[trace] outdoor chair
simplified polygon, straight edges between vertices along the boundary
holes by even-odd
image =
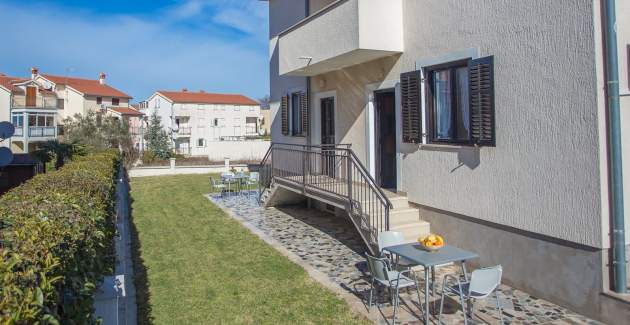
[[[221,180],[223,184],[227,186],[227,192],[229,193],[232,191],[231,186],[234,182],[234,180],[235,174],[232,172],[223,172],[221,175]]]
[[[221,195],[222,196],[223,196],[227,188],[226,185],[221,182],[218,181],[212,177],[209,177],[212,187],[213,192],[215,192],[220,191]]]
[[[411,269],[409,269],[402,271],[397,271],[390,268],[390,261],[386,258],[380,258],[374,257],[368,254],[367,257],[368,267],[371,277],[371,285],[369,299],[369,307],[371,310],[373,298],[373,292],[376,286],[378,292],[378,285],[387,288],[391,298],[394,310],[392,324],[396,322],[397,309],[400,301],[399,292],[401,288],[410,288],[415,287],[419,304],[421,301],[419,287],[416,276]]]
[[[392,231],[381,231],[378,236],[378,247],[381,257],[386,257],[390,259],[397,266],[405,268],[409,268],[418,265],[403,257],[397,257],[391,256],[390,252],[384,251],[384,248],[394,246],[405,244],[404,234],[402,232]]]
[[[248,194],[248,198],[252,191],[252,188],[258,185],[259,181],[259,173],[257,172],[251,172],[248,179],[246,179],[245,184],[247,188]]]
[[[497,289],[501,282],[502,272],[502,266],[498,265],[493,267],[479,269],[472,272],[469,282],[461,282],[458,275],[446,275],[443,280],[442,293],[440,304],[440,308],[438,324],[441,324],[441,320],[443,308],[444,298],[446,293],[450,293],[458,295],[464,316],[464,324],[468,324],[467,319],[466,302],[470,302],[487,298],[493,293],[495,294],[497,307],[499,312],[500,323],[503,324],[502,309],[499,299]],[[470,316],[473,316],[471,304]]]

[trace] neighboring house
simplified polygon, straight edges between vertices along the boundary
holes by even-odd
[[[508,1],[476,0],[270,0],[270,75],[273,143],[292,143],[300,146],[273,145],[273,150],[263,165],[273,171],[273,183],[262,199],[277,202],[281,192],[291,191],[348,212],[366,242],[373,248],[378,232],[388,228],[403,230],[409,240],[429,229],[445,236],[447,243],[480,253],[479,265],[503,264],[505,282],[595,318],[613,323],[629,319],[630,299],[611,293],[611,190],[603,32],[603,0]],[[625,175],[625,203],[630,202],[630,109],[628,70],[630,46],[630,1],[617,1],[617,25],[622,98],[622,132]],[[356,189],[336,190],[354,182],[375,198],[357,198]],[[407,201],[416,212],[415,220],[404,219],[399,207],[407,208]],[[625,217],[626,245],[630,242],[630,218]],[[392,199],[394,209],[389,208],[380,192]],[[299,149],[308,146],[309,157]],[[342,144],[351,144],[351,153]],[[372,204],[377,212],[367,210]]]
[[[130,133],[134,148],[139,151],[144,151],[144,134],[146,131],[146,118],[144,114],[138,110],[138,108],[132,106],[128,107],[117,107],[108,107],[107,110],[108,114],[112,115],[122,121],[126,122],[129,128],[129,133]]]
[[[0,196],[11,189],[18,186],[40,173],[44,172],[44,165],[40,162],[32,158],[27,154],[14,154],[12,163],[7,166],[0,168]]]
[[[243,95],[207,93],[203,91],[193,92],[184,89],[180,91],[156,91],[151,97],[141,104],[148,119],[155,111],[160,118],[163,128],[171,137],[173,147],[177,153],[187,155],[207,155],[209,149],[207,143],[214,141],[236,141],[259,136],[260,131],[261,115],[259,103]]]
[[[130,96],[106,84],[105,79],[105,74],[101,73],[98,80],[83,79],[63,76],[41,75],[37,68],[31,68],[31,78],[24,79],[0,76],[2,83],[0,94],[1,105],[9,105],[10,119],[16,128],[15,134],[11,139],[11,147],[14,152],[23,152],[27,153],[35,149],[38,143],[57,138],[62,132],[63,120],[79,114],[85,114],[90,111],[99,112],[106,112],[108,107],[129,108]],[[8,102],[5,97],[8,89],[10,93]]]
[[[0,73],[0,122],[7,121],[11,121],[11,116],[10,112],[11,106],[11,94],[14,88],[12,82],[20,78],[8,76]],[[10,139],[0,140],[0,147],[10,147]]]
[[[270,135],[271,133],[271,125],[272,121],[271,114],[271,110],[269,109],[261,109],[261,115],[262,115],[260,128],[264,131],[263,135]]]

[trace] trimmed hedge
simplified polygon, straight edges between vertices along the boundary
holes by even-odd
[[[104,276],[113,272],[115,259],[114,244],[115,226],[114,222],[116,179],[121,161],[120,156],[116,151],[109,151],[76,158],[57,171],[38,175],[24,184],[10,191],[0,198],[0,324],[81,324],[92,323],[93,295],[97,285]]]

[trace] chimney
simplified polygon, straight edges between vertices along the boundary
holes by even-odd
[[[201,93],[205,93],[205,91],[203,90],[198,91]]]
[[[99,75],[99,82],[102,86],[103,85],[105,84],[106,74],[102,72]]]
[[[31,70],[31,78],[34,79],[37,77],[38,73],[38,68],[34,67],[32,67]]]
[[[183,92],[188,92],[188,89],[187,88],[183,88],[182,91]]]

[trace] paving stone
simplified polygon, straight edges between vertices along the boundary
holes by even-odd
[[[320,211],[297,206],[270,208],[262,208],[254,196],[222,196],[208,195],[208,198],[241,221],[245,221],[295,254],[317,270],[327,275],[332,282],[362,300],[367,305],[370,283],[364,256],[368,250],[350,220]],[[518,290],[502,284],[499,289],[500,300],[504,309],[503,316],[504,324],[601,324],[571,311]],[[422,324],[420,320],[422,316],[414,290],[401,293],[402,300],[397,323],[404,324]],[[478,324],[499,323],[499,315],[494,298],[475,302],[474,317],[468,324]],[[463,324],[463,313],[456,297],[445,299],[443,323],[450,324]],[[389,297],[380,297],[379,302],[374,308],[379,308],[379,317],[374,321],[379,324],[386,324],[393,314]],[[443,275],[461,271],[458,265],[443,266],[436,270],[436,312],[439,307],[439,294]],[[431,322],[437,324],[437,316],[432,310]],[[422,282],[423,273],[418,271],[419,281]],[[421,298],[424,299],[423,286],[421,282]]]

